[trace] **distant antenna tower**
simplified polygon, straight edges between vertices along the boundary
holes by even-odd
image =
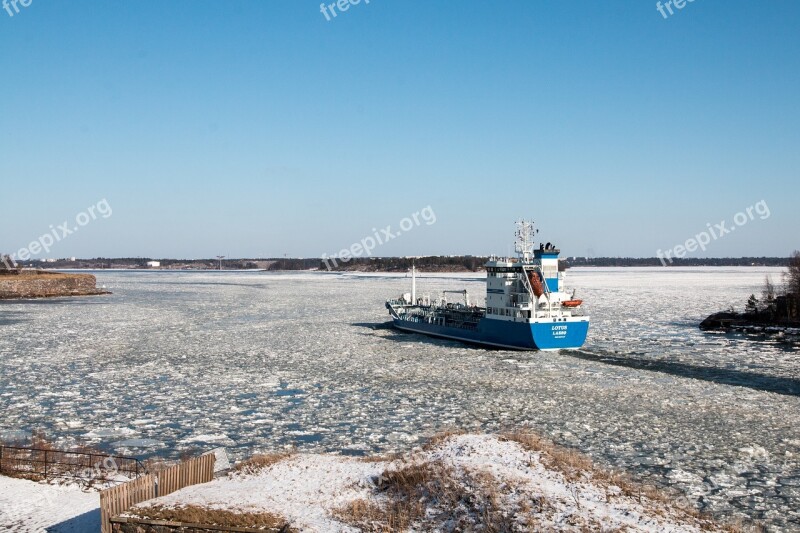
[[[516,223],[517,229],[515,233],[515,250],[524,262],[530,261],[532,256],[535,245],[535,236],[538,232],[538,230],[534,228],[534,222],[532,221],[518,220]]]
[[[216,256],[219,262],[218,270],[222,271],[222,260],[226,257],[219,255],[221,256]]]

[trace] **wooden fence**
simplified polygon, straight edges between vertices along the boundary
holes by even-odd
[[[110,519],[120,514],[135,505],[142,502],[156,497],[157,479],[157,475],[146,475],[130,482],[100,492],[101,529],[102,533],[111,533],[111,528]]]
[[[101,528],[101,533],[111,533],[111,518],[115,517],[142,502],[158,497],[164,496],[189,486],[213,480],[215,456],[211,454],[206,454],[171,467],[157,473],[144,476],[127,483],[100,492]]]
[[[158,497],[164,496],[188,486],[211,481],[213,479],[215,456],[212,454],[206,454],[166,469],[158,473]]]

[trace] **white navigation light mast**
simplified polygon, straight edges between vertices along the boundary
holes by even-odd
[[[416,305],[416,272],[414,263],[412,260],[412,290],[411,301],[412,305]]]
[[[515,250],[523,262],[528,262],[532,259],[535,243],[535,236],[538,231],[534,227],[534,222],[530,221],[520,220],[516,222],[517,229],[515,233]]]
[[[224,256],[216,256],[219,262],[219,265],[218,270],[222,271],[222,260],[226,257]]]

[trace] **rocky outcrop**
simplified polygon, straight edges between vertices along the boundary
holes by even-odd
[[[711,315],[702,321],[699,326],[700,329],[705,331],[710,330],[721,330],[730,329],[733,327],[747,324],[749,321],[745,319],[745,315],[733,312],[719,312]]]
[[[749,334],[774,335],[788,339],[797,339],[800,335],[800,324],[786,321],[781,321],[770,319],[758,314],[727,312],[719,312],[711,315],[700,323],[699,328],[705,331],[714,331],[737,332]]]
[[[720,330],[727,331],[762,332],[766,333],[785,332],[793,334],[800,329],[800,321],[798,321],[798,304],[800,300],[793,293],[779,296],[769,301],[769,306],[759,306],[755,296],[751,296],[752,307],[744,313],[739,313],[732,310],[712,314],[699,324],[700,329],[706,331]],[[747,302],[749,308],[751,302]]]
[[[0,275],[0,299],[21,299],[109,294],[108,292],[97,288],[95,276],[90,274],[71,274],[37,271],[21,271],[17,273]]]

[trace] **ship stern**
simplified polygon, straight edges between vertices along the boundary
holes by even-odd
[[[580,348],[584,343],[588,335],[589,323],[587,319],[553,322],[538,322],[530,324],[532,337],[537,349],[545,351],[549,350],[570,349]]]

